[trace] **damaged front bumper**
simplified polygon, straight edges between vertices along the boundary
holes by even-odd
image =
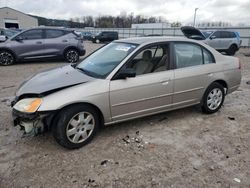
[[[50,129],[50,127],[53,121],[54,116],[56,112],[55,111],[51,112],[44,112],[26,113],[20,112],[14,109],[13,109],[12,113],[14,124],[14,126],[20,126],[20,129],[23,130],[25,135],[30,135],[34,136],[42,133]]]

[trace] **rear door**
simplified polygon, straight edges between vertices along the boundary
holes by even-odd
[[[26,59],[30,59],[34,58],[41,57],[44,55],[44,31],[41,29],[33,29],[26,31],[18,35],[13,39],[12,38],[11,49],[21,58]],[[22,40],[17,40],[18,38]]]
[[[67,34],[66,31],[58,29],[45,29],[45,33],[44,46],[45,47],[44,51],[47,56],[55,56],[62,55],[62,52],[64,49],[68,44],[70,42],[68,38],[62,37]]]
[[[159,112],[164,111],[171,108],[172,100],[173,88],[173,84],[174,70],[168,70],[169,59],[168,61],[169,54],[169,50],[167,43],[160,46],[157,45],[148,47],[143,49],[139,52],[121,68],[134,68],[136,72],[138,72],[137,68],[144,69],[143,65],[139,67],[135,65],[141,62],[144,55],[145,51],[151,51],[152,58],[148,57],[151,63],[155,65],[151,67],[151,71],[142,73],[133,78],[121,79],[115,80],[111,80],[110,85],[110,100],[111,112],[113,121],[117,121],[151,114]]]
[[[172,47],[173,47],[175,63],[174,78],[174,89],[173,104],[173,108],[185,107],[194,104],[199,103],[206,88],[209,82],[211,82],[213,74],[214,64],[215,61],[214,58],[210,52],[201,46],[194,43],[186,42],[175,42]]]
[[[232,32],[226,31],[222,31],[221,34],[221,49],[228,49],[231,45],[233,42],[233,38],[234,40],[233,36],[234,36]]]

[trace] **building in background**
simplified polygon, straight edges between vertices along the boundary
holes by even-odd
[[[167,22],[162,22],[164,23],[149,23],[133,24],[132,23],[131,28],[136,29],[148,29],[157,28],[159,29],[164,28],[170,28],[171,26],[171,24]]]
[[[8,7],[4,7],[0,8],[0,28],[10,28],[25,29],[35,27],[39,26],[38,25],[38,20],[35,18],[19,11]]]

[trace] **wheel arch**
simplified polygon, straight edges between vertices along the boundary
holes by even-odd
[[[67,108],[77,105],[81,105],[90,106],[94,108],[98,113],[99,118],[100,122],[100,126],[103,127],[104,127],[104,117],[102,111],[95,105],[91,103],[87,102],[78,102],[76,103],[72,103],[65,106],[64,106],[58,110],[57,111],[54,116],[52,120],[50,126],[49,124],[49,128],[50,130],[57,121],[59,117],[61,111]]]
[[[224,87],[226,89],[228,89],[228,85],[226,81],[222,79],[217,79],[219,80],[216,80],[210,84],[217,82],[215,83],[218,83]]]
[[[5,47],[1,47],[0,50],[1,51],[7,51],[11,53],[14,57],[15,62],[17,60],[17,56],[15,52],[14,51],[10,49]]]
[[[69,49],[73,49],[77,51],[79,53],[80,53],[79,49],[77,47],[73,46],[67,46],[63,51],[63,56],[65,56],[65,54]]]
[[[218,80],[215,80],[208,85],[205,89],[201,99],[201,104],[203,104],[203,99],[206,92],[210,85],[214,84],[212,83],[217,83],[221,85],[225,90],[225,96],[227,94],[228,86],[227,82],[225,80],[221,79],[216,79]]]

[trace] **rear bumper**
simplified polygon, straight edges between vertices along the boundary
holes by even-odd
[[[31,113],[26,113],[20,112],[14,109],[13,108],[12,114],[13,118],[13,122],[14,126],[20,126],[20,128],[22,131],[23,129],[25,134],[33,135],[37,135],[49,130],[56,112],[56,111],[41,112]]]
[[[86,54],[86,50],[85,49],[81,49],[80,51],[79,49],[79,54],[80,56],[84,56]]]

